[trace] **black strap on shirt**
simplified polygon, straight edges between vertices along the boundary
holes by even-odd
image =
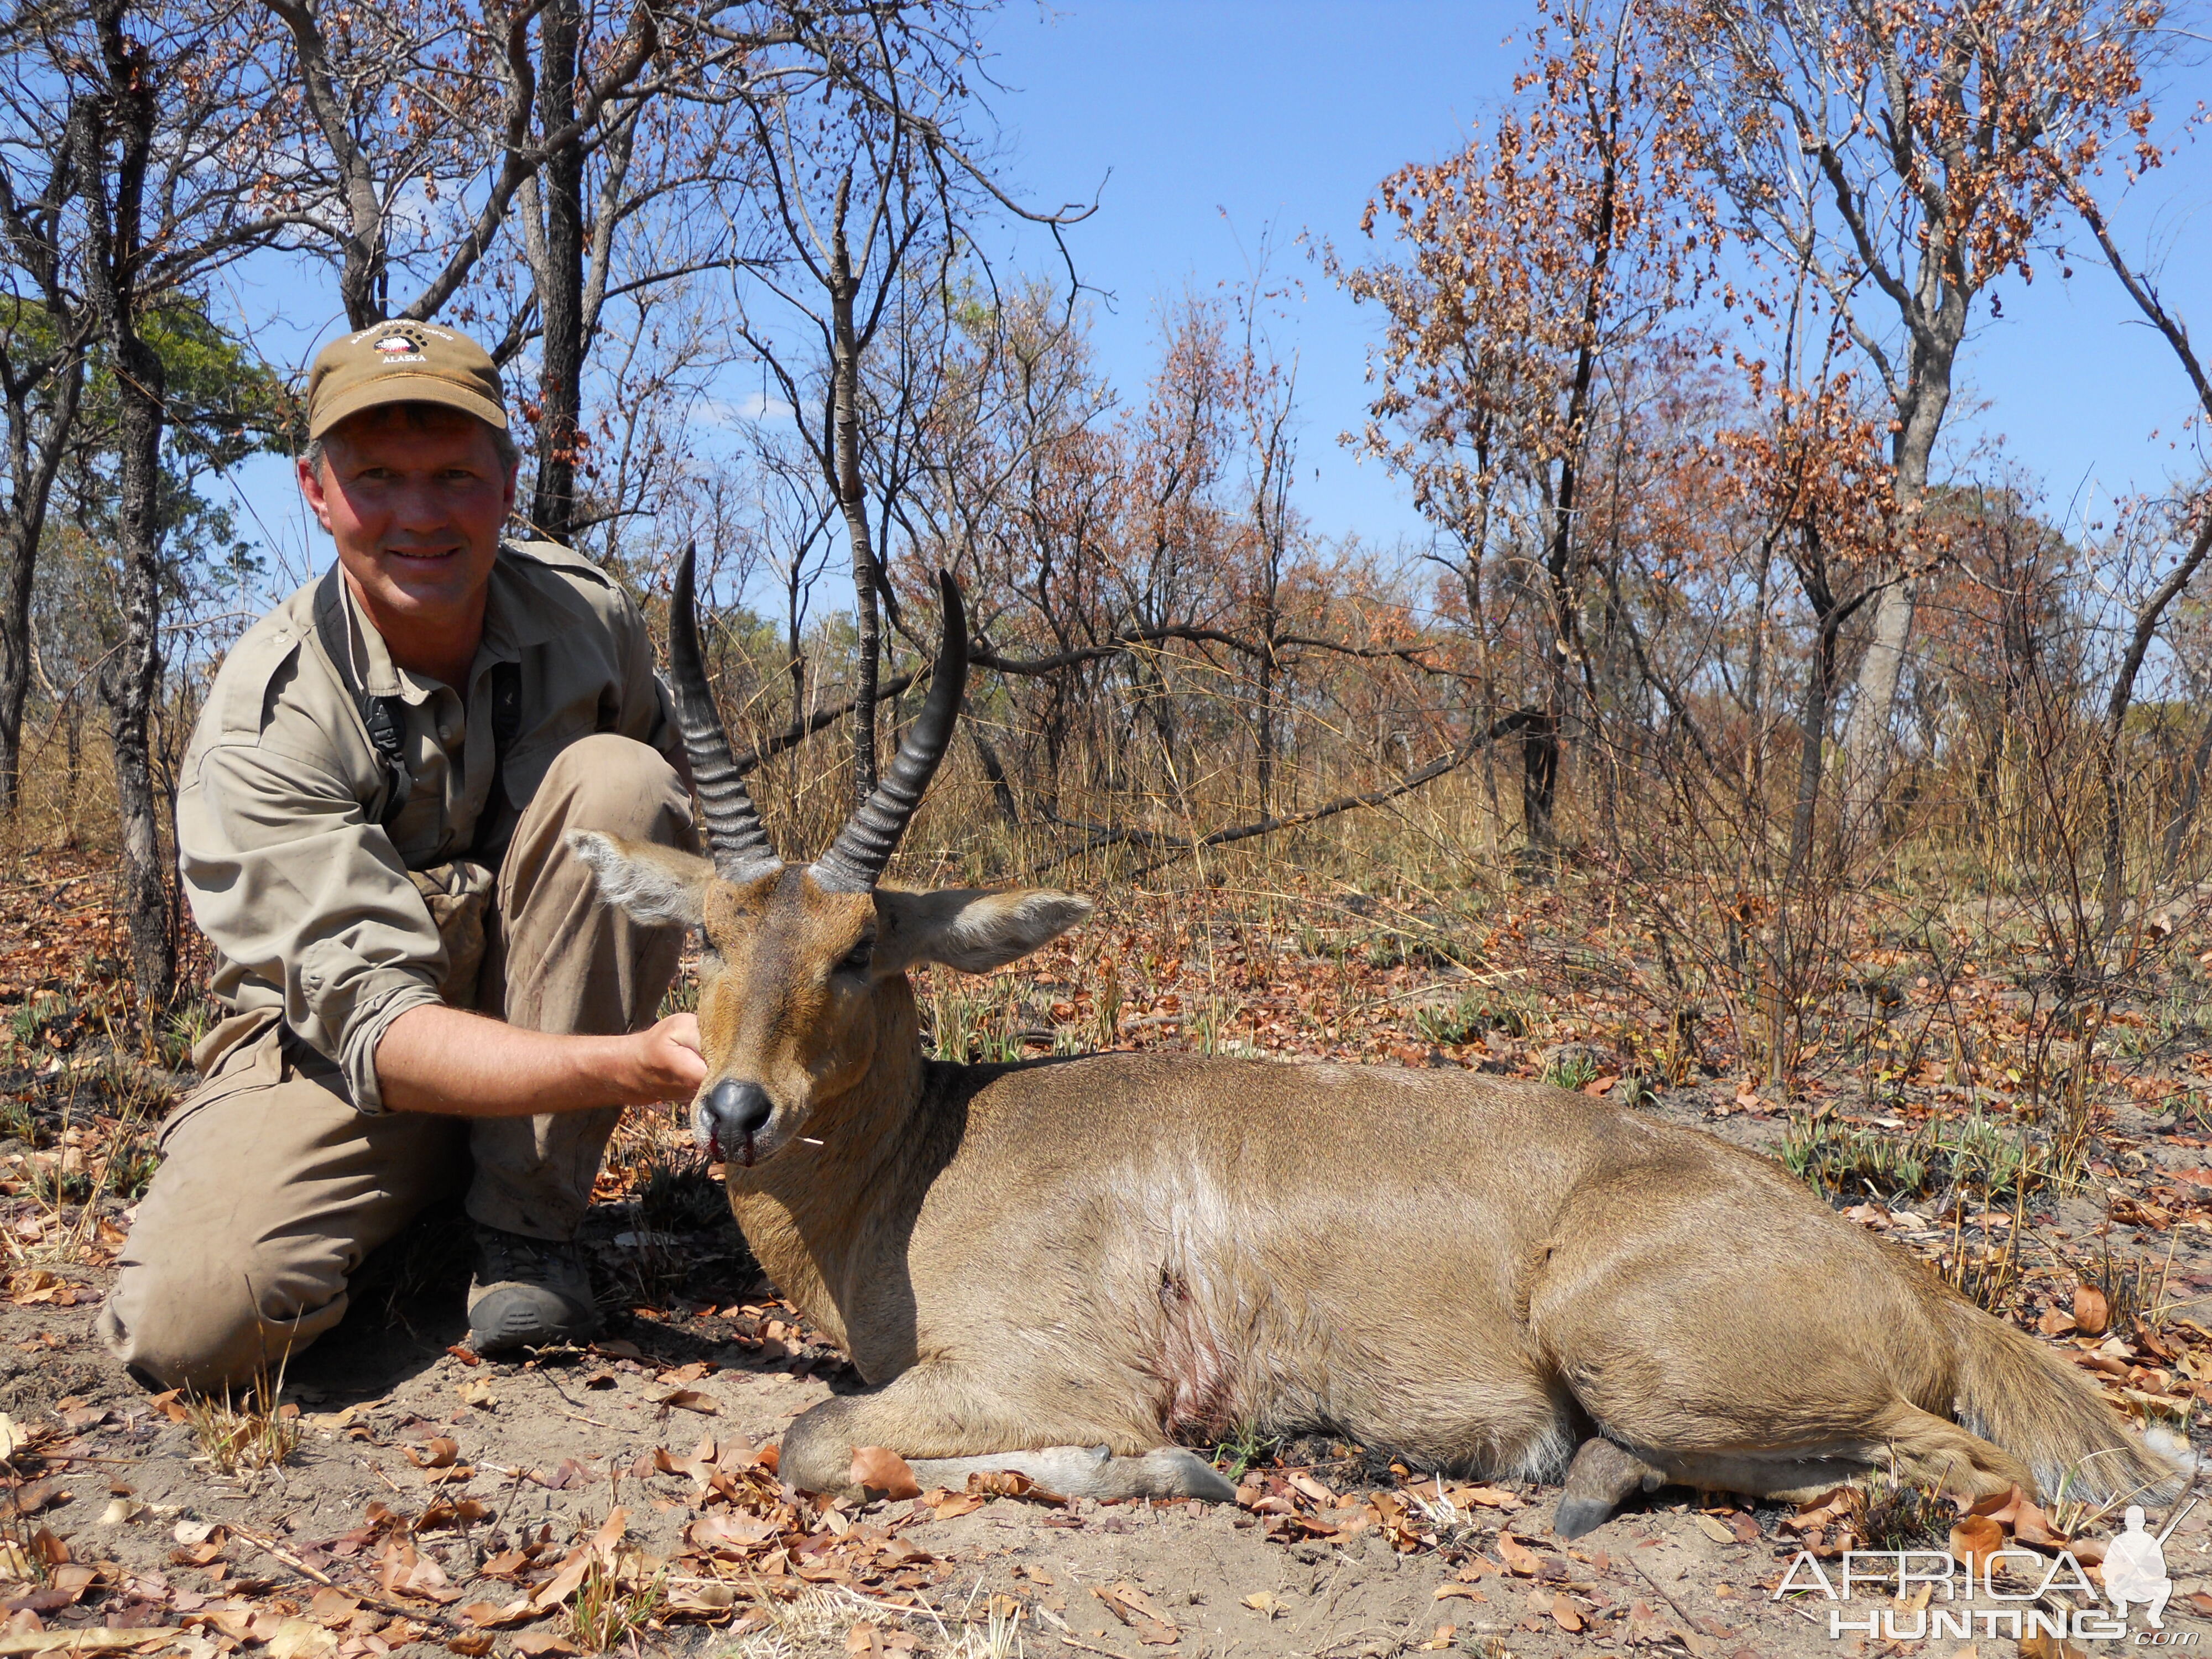
[[[397,694],[374,695],[358,684],[343,621],[345,602],[340,568],[335,562],[319,583],[313,606],[318,638],[346,690],[351,696],[386,774],[386,801],[379,825],[389,831],[407,804],[414,781],[404,759],[405,704]],[[491,686],[494,768],[491,787],[479,817],[471,851],[481,854],[494,846],[505,811],[503,777],[506,757],[520,726],[520,664],[509,660],[494,665]]]

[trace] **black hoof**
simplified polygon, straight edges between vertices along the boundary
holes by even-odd
[[[1581,1536],[1602,1524],[1613,1516],[1615,1506],[1612,1504],[1583,1497],[1562,1496],[1551,1527],[1553,1534],[1563,1540],[1571,1540]]]

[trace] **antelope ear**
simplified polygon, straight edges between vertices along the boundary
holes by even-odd
[[[649,925],[681,924],[694,927],[702,926],[705,896],[715,872],[710,860],[656,843],[633,842],[590,830],[573,830],[565,837],[571,850],[593,871],[602,896],[636,921]]]
[[[920,893],[880,889],[874,895],[883,929],[874,956],[878,971],[900,969],[921,962],[935,962],[969,974],[992,970],[1037,949],[1089,917],[1094,906],[1087,897],[1051,890],[1018,890],[998,893],[964,889]]]

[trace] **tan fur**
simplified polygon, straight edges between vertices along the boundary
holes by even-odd
[[[972,1068],[922,1059],[907,964],[1036,948],[1086,908],[1065,895],[823,895],[799,868],[733,888],[697,866],[706,936],[720,958],[699,1013],[709,1079],[759,1084],[775,1105],[752,1168],[728,1167],[732,1209],[768,1273],[877,1387],[816,1407],[792,1425],[781,1466],[801,1486],[842,1487],[854,1445],[884,1444],[921,1462],[1012,1454],[1088,1491],[1225,1491],[1200,1465],[1155,1449],[1249,1431],[1321,1430],[1399,1453],[1419,1468],[1556,1480],[1583,1443],[1560,1514],[1563,1531],[1595,1523],[1633,1485],[1666,1480],[1759,1494],[1810,1493],[1879,1467],[1975,1497],[2012,1484],[2110,1495],[2166,1487],[2175,1472],[2124,1430],[2089,1385],[2029,1339],[1961,1301],[1909,1259],[1831,1212],[1772,1164],[1709,1137],[1570,1092],[1471,1073],[1125,1054]],[[836,968],[870,938],[874,957],[865,977]],[[635,850],[609,843],[609,872]]]

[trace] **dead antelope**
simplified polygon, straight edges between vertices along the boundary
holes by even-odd
[[[1011,1468],[1066,1494],[1230,1497],[1229,1485],[1188,1447],[1248,1431],[1316,1430],[1395,1451],[1419,1468],[1566,1482],[1555,1526],[1569,1536],[1599,1524],[1632,1491],[1669,1482],[1787,1498],[1878,1468],[1973,1497],[2020,1486],[2105,1495],[2166,1490],[2179,1479],[2069,1368],[1826,1207],[1772,1164],[1701,1134],[1564,1091],[1466,1073],[1123,1054],[981,1066],[925,1060],[907,969],[923,962],[984,973],[1037,948],[1087,916],[1089,902],[1062,891],[897,891],[878,882],[953,732],[966,673],[966,623],[956,586],[942,578],[945,633],[927,702],[880,786],[811,866],[780,861],[738,775],[698,656],[689,556],[674,588],[674,695],[710,838],[714,862],[586,833],[574,837],[609,899],[643,920],[700,927],[714,956],[698,1012],[708,1073],[694,1124],[723,1154],[736,1218],[773,1281],[848,1353],[872,1389],[820,1403],[790,1425],[781,1468],[801,1488],[844,1489],[856,1446],[904,1454],[925,1487]]]

